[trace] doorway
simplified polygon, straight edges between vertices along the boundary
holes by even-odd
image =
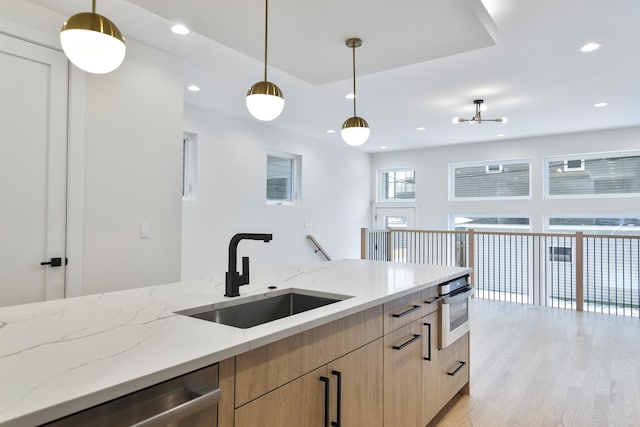
[[[0,67],[4,75],[0,82],[0,190],[1,207],[0,214],[0,306],[16,305],[65,297],[66,253],[67,156],[68,82],[68,61],[62,52],[0,33]]]

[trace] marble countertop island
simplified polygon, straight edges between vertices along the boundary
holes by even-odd
[[[407,294],[468,274],[470,270],[466,268],[356,260],[342,260],[313,264],[266,273],[252,273],[251,284],[240,288],[241,297],[270,293],[269,286],[276,286],[278,290],[294,288],[354,296],[346,300],[247,329],[240,329],[177,314],[177,311],[230,300],[224,296],[224,281],[209,280],[186,282],[0,308],[0,426],[32,426],[44,423],[200,368],[258,347],[341,318]]]

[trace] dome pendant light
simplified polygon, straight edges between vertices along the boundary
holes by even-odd
[[[115,24],[107,18],[96,13],[96,0],[92,0],[92,12],[84,12],[71,16],[63,25],[60,35],[61,44],[65,54],[70,61],[79,68],[89,73],[100,74],[108,73],[118,68],[124,59],[126,51],[125,39]]]
[[[246,105],[251,115],[255,118],[262,121],[270,121],[276,118],[282,113],[284,106],[284,98],[282,92],[277,85],[267,80],[268,37],[268,0],[265,0],[265,19],[264,76],[264,81],[256,82],[249,90],[246,97]]]
[[[356,111],[356,82],[355,59],[355,48],[362,46],[362,40],[358,38],[351,38],[346,40],[346,46],[352,49],[353,69],[353,117],[349,118],[342,124],[341,135],[345,143],[352,146],[359,146],[365,143],[369,137],[370,131],[368,124],[365,119],[357,116]]]

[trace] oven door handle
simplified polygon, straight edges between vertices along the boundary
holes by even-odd
[[[443,304],[450,304],[455,303],[468,298],[475,292],[473,288],[471,286],[469,290],[453,295],[455,296],[445,296],[443,299]]]

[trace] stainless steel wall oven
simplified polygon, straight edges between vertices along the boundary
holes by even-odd
[[[472,286],[468,284],[468,275],[445,283],[439,286],[439,296],[428,302],[431,303],[441,302],[440,313],[440,320],[441,328],[439,348],[446,348],[469,331],[469,299],[474,291]]]

